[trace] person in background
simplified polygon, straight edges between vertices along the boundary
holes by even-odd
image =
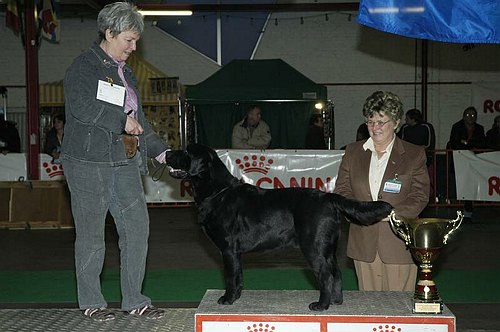
[[[366,123],[363,123],[359,125],[356,132],[356,141],[362,141],[366,140],[370,137]],[[346,148],[345,144],[344,146],[341,147],[340,150],[345,150]]]
[[[85,316],[96,321],[107,321],[115,318],[115,313],[107,307],[107,303],[101,291],[100,279],[105,255],[104,229],[107,211],[111,213],[119,236],[120,260],[121,310],[129,315],[154,319],[162,318],[166,312],[151,305],[151,299],[142,294],[148,248],[149,218],[141,175],[147,172],[147,156],[165,164],[167,146],[155,133],[145,117],[142,107],[135,74],[125,61],[136,49],[137,43],[144,29],[143,17],[131,2],[117,2],[106,5],[99,13],[97,19],[98,41],[76,58],[68,69],[64,81],[66,123],[61,158],[71,195],[71,203],[76,232],[75,249],[75,264],[79,307]],[[135,142],[135,148],[132,154],[126,155],[125,137],[128,142]]]
[[[306,135],[305,146],[306,149],[327,149],[325,138],[324,131],[324,124],[322,114],[313,114],[310,118],[308,131]]]
[[[421,111],[415,108],[406,111],[405,122],[398,133],[397,132],[398,137],[413,144],[422,146],[426,149],[427,160],[426,164],[429,172],[431,193],[431,197],[435,197],[434,171],[433,158],[433,151],[435,148],[435,140],[436,142],[434,127],[429,123],[424,121]]]
[[[500,115],[499,115],[494,118],[494,122],[491,129],[488,130],[486,134],[486,144],[487,148],[495,150],[500,150]]]
[[[420,110],[416,109],[411,109],[406,112],[405,123],[401,128],[401,129],[398,133],[398,137],[408,142],[412,143],[416,145],[424,146],[427,153],[427,167],[432,163],[432,155],[431,151],[435,149],[435,132],[433,126],[429,123],[424,121]]]
[[[486,145],[486,140],[484,132],[484,126],[477,124],[477,118],[478,114],[476,108],[472,106],[465,109],[461,120],[453,124],[450,135],[450,139],[446,147],[455,150],[462,150],[483,149]]]
[[[486,139],[483,126],[476,123],[478,114],[476,108],[472,106],[469,106],[463,112],[462,119],[454,124],[453,124],[450,135],[450,139],[447,145],[447,149],[460,150],[484,149],[486,146]],[[473,207],[472,201],[464,201],[464,220],[472,223]],[[451,156],[450,161],[449,170],[452,186],[455,182],[455,175],[453,158]]]
[[[61,146],[64,135],[64,130],[65,120],[64,115],[58,114],[53,117],[52,122],[53,126],[47,133],[45,145],[44,152],[52,156],[52,162],[56,163],[60,163],[59,159],[60,155]]]
[[[426,156],[424,148],[399,139],[396,135],[403,115],[403,105],[398,96],[390,92],[376,91],[365,100],[363,111],[370,136],[366,141],[358,141],[347,145],[339,170],[334,193],[364,201],[386,201],[393,206],[397,217],[416,218],[427,205],[429,198],[429,178],[426,166]],[[417,267],[404,243],[392,230],[387,218],[380,222],[369,226],[361,226],[350,224],[347,248],[347,255],[354,260],[359,289],[363,291],[413,291],[415,286]]]
[[[247,114],[244,119],[239,122],[233,127],[232,138],[232,148],[237,149],[264,149],[268,148],[272,138],[271,135],[269,126],[261,119],[261,107],[253,105],[249,107]]]
[[[368,129],[366,123],[363,123],[359,125],[359,126],[356,133],[356,141],[360,141],[368,139],[370,137]]]
[[[21,153],[21,145],[20,136],[17,128],[15,123],[10,121],[5,120],[4,115],[0,113],[0,152],[5,155],[8,153]]]

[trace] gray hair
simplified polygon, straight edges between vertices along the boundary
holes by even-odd
[[[395,94],[391,92],[381,91],[376,91],[366,99],[363,108],[363,115],[367,118],[371,118],[375,113],[379,113],[381,115],[385,114],[393,121],[401,120],[404,114],[403,105],[399,97]]]
[[[104,40],[107,29],[111,30],[111,35],[115,36],[125,31],[134,31],[140,34],[144,31],[144,25],[143,16],[138,11],[136,6],[129,2],[115,2],[105,6],[99,13],[97,20],[99,41]]]

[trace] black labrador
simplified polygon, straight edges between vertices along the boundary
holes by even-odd
[[[307,188],[262,189],[252,185],[242,183],[229,172],[214,150],[199,144],[191,144],[184,150],[168,151],[167,156],[167,164],[171,167],[170,174],[176,178],[189,178],[192,184],[194,199],[198,209],[200,222],[205,232],[222,253],[225,278],[225,293],[217,302],[221,304],[231,304],[240,297],[243,286],[241,255],[245,253],[298,245],[315,274],[320,291],[319,301],[310,304],[309,309],[317,311],[328,309],[331,303],[341,304],[343,300],[341,281],[341,272],[336,261],[336,252],[342,215],[357,224],[366,225],[375,223],[388,216],[392,209],[391,205],[385,202],[362,202],[346,198],[340,195]]]

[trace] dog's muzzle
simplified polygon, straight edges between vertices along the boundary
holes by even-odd
[[[174,178],[177,179],[184,179],[188,177],[188,173],[186,171],[179,169],[169,168],[169,175]]]

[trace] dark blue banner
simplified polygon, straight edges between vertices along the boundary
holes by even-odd
[[[387,32],[414,38],[425,39],[445,42],[464,43],[500,43],[500,0],[360,0],[359,14],[357,20],[360,24]]]

